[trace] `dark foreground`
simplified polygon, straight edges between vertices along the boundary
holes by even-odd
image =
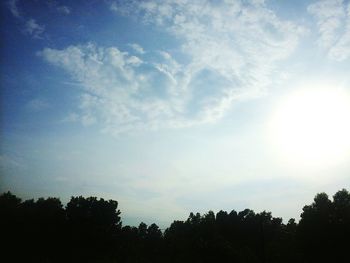
[[[138,227],[123,226],[119,216],[118,203],[112,200],[108,201],[94,197],[73,197],[64,208],[59,199],[55,198],[22,201],[10,192],[0,195],[0,230],[2,243],[0,257],[0,262],[109,262],[195,262],[270,263],[325,262],[329,263],[348,262],[350,253],[350,193],[344,189],[335,194],[331,201],[325,193],[317,194],[312,204],[304,206],[299,224],[292,219],[285,225],[280,218],[275,218],[268,212],[256,213],[249,209],[239,212],[233,210],[229,212],[221,211],[216,214],[210,211],[203,215],[191,213],[186,221],[175,221],[162,233],[156,224],[148,226],[142,222]]]

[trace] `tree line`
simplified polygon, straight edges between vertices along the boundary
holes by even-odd
[[[127,263],[150,262],[220,262],[247,263],[346,262],[350,257],[350,193],[344,189],[334,194],[331,201],[326,193],[317,193],[312,204],[304,206],[298,223],[292,218],[285,225],[281,218],[273,217],[271,213],[265,211],[258,213],[248,209],[238,212],[234,210],[230,212],[220,211],[216,214],[211,211],[204,214],[191,213],[186,221],[174,221],[163,233],[156,224],[147,225],[141,222],[138,227],[122,225],[117,201],[93,197],[72,197],[65,207],[58,198],[51,197],[27,200],[23,201],[10,192],[0,194],[0,230],[2,242],[0,257],[1,262],[119,262]]]

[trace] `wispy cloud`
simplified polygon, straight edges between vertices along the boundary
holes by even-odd
[[[17,6],[18,0],[10,0],[9,2],[8,0],[8,5],[9,9],[14,17],[19,18],[22,16],[20,14]]]
[[[317,22],[320,37],[318,41],[319,46],[324,49],[328,52],[328,57],[335,60],[341,61],[346,59],[350,57],[350,3],[346,1],[340,0],[322,0],[308,6],[308,12],[314,16]]]
[[[145,53],[144,49],[140,45],[136,43],[133,43],[129,45],[136,51],[136,52],[140,54],[144,54]]]
[[[32,19],[27,20],[26,24],[25,22],[24,33],[36,39],[38,39],[42,38],[42,35],[45,30],[45,26],[41,25],[40,25],[35,21],[37,20],[30,18]]]
[[[57,6],[57,8],[56,8],[58,12],[65,15],[69,15],[71,13],[71,9],[67,6],[63,5],[61,6]]]
[[[25,165],[21,162],[20,158],[11,156],[4,154],[0,154],[0,169],[4,171],[9,169],[18,168],[23,168]]]
[[[80,96],[80,120],[85,125],[90,125],[96,122],[101,123],[106,130],[117,132],[135,125],[143,126],[143,118],[147,121],[151,121],[152,115],[157,115],[156,111],[164,107],[161,101],[154,98],[142,97],[140,93],[146,93],[149,85],[147,81],[149,77],[141,73],[136,75],[136,72],[142,63],[142,60],[136,56],[121,51],[115,47],[105,48],[97,47],[92,43],[80,46],[71,46],[63,50],[58,50],[46,48],[38,54],[51,63],[61,67],[68,71],[75,80],[80,82],[86,91]]]
[[[75,113],[70,113],[62,119],[61,120],[62,123],[68,123],[75,122],[79,121],[79,115]]]
[[[50,0],[48,0],[45,2],[47,6],[51,9],[56,11],[61,14],[65,15],[69,15],[71,12],[71,8],[68,6],[64,5],[60,5],[60,1]]]
[[[32,111],[40,111],[46,109],[50,107],[50,105],[45,99],[37,98],[36,99],[30,100],[26,105],[27,108]]]
[[[8,3],[8,7],[13,16],[23,24],[23,27],[22,32],[27,35],[31,36],[33,38],[37,39],[41,39],[43,34],[45,30],[45,26],[43,25],[38,24],[34,18],[27,19],[25,15],[20,14],[18,7],[19,0],[11,0],[6,3]]]
[[[119,14],[137,17],[141,23],[148,23],[157,26],[182,43],[177,52],[186,57],[188,62],[180,64],[175,53],[167,50],[160,51],[151,58],[143,60],[136,56],[123,52],[116,47],[99,47],[92,44],[72,46],[62,50],[46,48],[39,54],[49,62],[66,70],[85,87],[86,93],[82,94],[80,108],[82,116],[102,125],[106,131],[114,133],[143,129],[157,129],[163,127],[182,127],[196,124],[214,122],[221,118],[236,100],[258,96],[273,83],[271,76],[275,73],[276,63],[289,57],[298,44],[299,39],[303,32],[303,28],[289,21],[282,20],[271,10],[266,7],[263,1],[250,1],[246,3],[221,1],[213,3],[212,1],[140,1],[124,1],[112,2],[110,9]],[[146,51],[137,44],[131,44],[137,54],[142,54]]]

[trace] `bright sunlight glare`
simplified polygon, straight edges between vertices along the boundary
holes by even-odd
[[[289,95],[277,107],[269,126],[269,131],[272,142],[276,146],[278,154],[284,161],[294,165],[322,168],[329,165],[333,165],[344,161],[350,158],[350,95],[342,90],[330,87],[328,88],[305,88]]]

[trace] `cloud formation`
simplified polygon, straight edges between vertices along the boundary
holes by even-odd
[[[27,19],[24,15],[20,13],[18,8],[19,0],[11,0],[9,1],[8,2],[8,7],[12,15],[17,19],[23,23],[23,28],[22,32],[27,35],[30,36],[35,39],[42,39],[42,34],[43,34],[45,30],[45,26],[43,25],[38,24],[36,20],[32,18]]]
[[[73,78],[81,83],[85,90],[81,97],[80,111],[87,125],[100,123],[106,131],[114,133],[143,129],[157,129],[163,127],[181,127],[204,123],[214,122],[221,118],[234,101],[259,95],[273,83],[271,76],[275,73],[277,63],[289,57],[298,44],[299,39],[303,32],[303,28],[289,21],[282,20],[271,10],[266,7],[263,1],[222,1],[218,2],[206,1],[140,1],[118,1],[111,4],[110,9],[120,15],[136,17],[140,22],[157,26],[182,43],[176,51],[160,50],[146,60],[134,55],[122,51],[117,47],[103,47],[92,44],[71,46],[61,50],[47,48],[38,53],[47,61],[66,70]],[[145,51],[140,45],[130,44],[138,55],[143,55]],[[180,52],[187,62],[180,63],[177,57]]]
[[[20,1],[18,0],[10,0],[7,2],[7,6],[13,16],[19,21],[20,21],[23,27],[22,30],[23,33],[35,39],[43,39],[43,34],[45,31],[45,25],[39,24],[36,19],[32,18],[25,13],[19,11]],[[50,0],[45,2],[46,6],[50,9],[52,9],[56,12],[62,15],[69,15],[71,12],[71,8],[65,5],[60,5],[59,2]],[[42,3],[37,3],[40,4]]]
[[[57,6],[57,11],[62,14],[67,15],[69,15],[71,13],[71,9],[67,6],[61,5],[63,6]]]
[[[63,50],[58,50],[47,48],[37,54],[49,62],[64,69],[76,80],[81,83],[84,90],[80,98],[80,119],[83,124],[88,126],[97,122],[101,124],[105,130],[115,133],[130,129],[137,126],[141,128],[146,125],[154,125],[160,115],[168,115],[170,111],[168,106],[161,99],[154,96],[147,96],[152,82],[151,76],[140,73],[139,67],[144,63],[139,57],[120,51],[117,47],[102,48],[90,43],[85,45],[71,46]]]
[[[338,61],[342,61],[350,57],[350,2],[341,0],[322,0],[308,6],[308,12],[315,17],[317,24],[320,36],[318,43],[321,48],[327,51],[328,57]]]
[[[30,100],[26,105],[27,108],[32,111],[40,111],[46,109],[50,107],[50,104],[44,99],[39,98],[35,98],[35,99]]]
[[[49,8],[54,10],[63,15],[69,15],[71,12],[71,8],[68,6],[64,5],[60,5],[60,1],[50,0],[46,2],[46,4]]]
[[[18,0],[12,0],[8,1],[8,6],[10,11],[14,17],[19,18],[20,18],[20,14],[17,6]]]
[[[129,45],[136,51],[136,52],[140,54],[144,54],[145,52],[143,48],[138,44],[137,43],[133,43]]]
[[[37,20],[30,18],[32,19],[27,20],[24,27],[24,33],[36,39],[38,39],[42,38],[42,34],[43,34],[45,30],[45,26],[41,25],[40,25],[35,21]]]

